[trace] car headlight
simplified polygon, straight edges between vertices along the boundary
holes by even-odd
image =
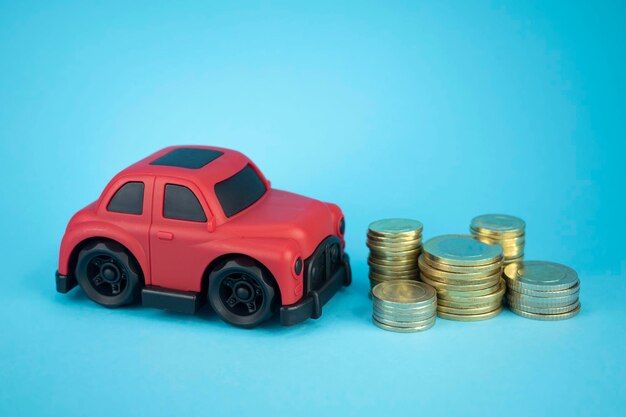
[[[343,236],[345,232],[345,219],[343,216],[339,222],[338,230],[340,235]]]

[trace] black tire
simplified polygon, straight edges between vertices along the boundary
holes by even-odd
[[[75,270],[76,279],[83,290],[92,301],[110,308],[114,308],[133,303],[138,297],[141,280],[140,276],[141,272],[139,267],[133,256],[121,245],[110,241],[98,241],[89,244],[80,250]]]
[[[270,273],[252,259],[241,257],[226,262],[212,271],[209,276],[208,295],[209,302],[214,310],[224,321],[237,326],[247,328],[255,327],[272,317],[278,306],[280,299],[273,278]]]

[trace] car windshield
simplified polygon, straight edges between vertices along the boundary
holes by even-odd
[[[263,196],[267,190],[265,183],[260,177],[252,166],[248,165],[237,173],[229,178],[220,182],[215,185],[215,192],[226,216],[231,217],[251,206]]]

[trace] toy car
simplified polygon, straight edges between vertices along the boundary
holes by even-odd
[[[342,287],[351,284],[349,257],[344,251],[345,220],[339,206],[271,188],[270,183],[249,159],[237,151],[214,147],[194,146],[178,146],[163,149],[125,169],[114,177],[97,200],[73,215],[62,238],[56,282],[57,292],[66,293],[79,284],[90,299],[107,307],[119,307],[141,299],[143,305],[192,314],[207,301],[224,321],[241,327],[253,327],[267,320],[279,309],[282,325],[291,325],[307,319],[320,317],[323,305]]]

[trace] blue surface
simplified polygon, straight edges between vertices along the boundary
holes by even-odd
[[[2,288],[0,295],[0,416],[226,415],[437,415],[470,416],[591,415],[615,416],[626,414],[625,308],[626,274],[624,204],[626,92],[626,32],[624,3],[520,2],[310,2],[306,3],[106,2],[88,7],[81,2],[0,2],[0,145],[2,184]],[[329,302],[322,319],[291,328],[270,325],[250,332],[228,327],[209,312],[189,317],[136,307],[113,311],[94,305],[78,289],[67,295],[55,294],[53,277],[60,239],[71,214],[94,199],[117,171],[160,147],[179,143],[215,144],[242,150],[258,163],[276,187],[339,203],[345,212],[356,283]],[[425,236],[466,231],[471,218],[486,211],[518,214],[528,222],[527,258],[551,260],[574,266],[581,274],[583,311],[576,319],[556,323],[534,322],[506,312],[493,320],[471,324],[439,320],[434,328],[422,334],[400,335],[381,331],[369,322],[364,237],[368,222],[387,216],[411,216],[425,223]]]

